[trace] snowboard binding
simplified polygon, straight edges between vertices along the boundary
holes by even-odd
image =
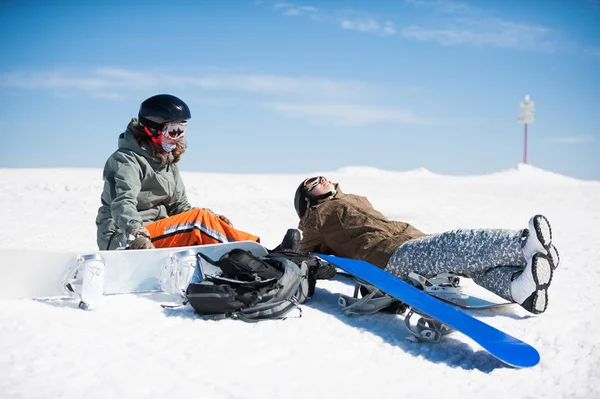
[[[417,343],[421,342],[434,343],[439,343],[443,336],[447,335],[453,332],[454,330],[437,320],[424,313],[423,313],[416,309],[411,308],[405,318],[405,324],[412,336],[406,337],[406,340]]]
[[[368,315],[376,313],[380,311],[386,311],[398,314],[402,314],[409,310],[404,319],[407,329],[413,335],[405,339],[416,343],[420,342],[437,343],[441,341],[442,337],[454,331],[449,327],[426,314],[386,294],[377,288],[367,283],[360,279],[355,278],[356,284],[353,296],[340,295],[338,299],[338,304],[342,307],[342,311],[345,316],[351,316]],[[358,297],[361,292],[363,297]]]
[[[198,282],[204,279],[202,270],[198,265],[199,260],[195,251],[191,250],[185,250],[171,253],[162,269],[159,281],[160,289],[165,292],[176,295],[184,299],[186,298],[186,292],[188,285],[192,282]]]
[[[98,307],[102,299],[104,286],[104,281],[105,263],[103,258],[97,254],[79,255],[71,264],[61,281],[64,293],[80,301],[78,307],[85,310]]]
[[[376,313],[380,311],[384,311],[389,313],[400,314],[404,313],[408,307],[403,303],[392,297],[375,287],[358,278],[355,278],[356,283],[354,293],[352,297],[341,294],[338,299],[338,303],[341,307],[345,316],[352,316],[367,315]]]
[[[459,297],[463,287],[460,286],[460,276],[452,273],[441,273],[431,278],[427,278],[411,271],[409,274],[409,283],[427,293],[434,295],[442,293],[447,294],[453,294]]]
[[[411,271],[409,275],[408,283],[430,295],[458,307],[466,309],[487,309],[512,303],[488,291],[475,288],[467,283],[466,288],[461,283],[461,278],[468,276],[451,273],[443,273],[427,278]]]

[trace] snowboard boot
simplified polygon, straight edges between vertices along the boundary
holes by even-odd
[[[315,278],[318,280],[323,280],[330,279],[336,275],[337,271],[335,266],[329,263],[324,263],[320,262],[320,263],[314,274]]]
[[[101,256],[95,255],[89,255],[79,256],[76,262],[69,269],[63,280],[64,289],[67,294],[79,300],[79,307],[85,310],[98,307],[103,297],[105,264]]]
[[[560,260],[559,254],[555,246],[551,244],[549,248],[548,249],[548,255],[554,270],[558,267]]]
[[[200,282],[203,278],[202,269],[197,267],[197,262],[196,252],[192,250],[184,250],[171,254],[164,264],[159,279],[159,287],[164,292],[177,295],[185,299],[186,297],[186,289],[191,282]]]
[[[520,304],[523,308],[532,313],[537,314],[541,314],[547,309],[548,301],[548,289],[552,279],[553,273],[553,268],[549,256],[542,253],[535,253],[532,257],[528,259],[527,265],[522,273],[511,282],[510,290],[513,301]]]
[[[552,268],[555,269],[558,267],[559,257],[557,249],[552,244],[552,230],[548,221],[547,218],[542,215],[535,215],[529,220],[528,229],[524,233],[526,238],[522,249],[524,257],[528,262],[535,254],[540,253],[547,255]]]
[[[301,234],[300,230],[296,229],[288,229],[281,243],[276,247],[269,252],[280,252],[285,251],[294,252],[298,252],[300,246],[301,238]]]

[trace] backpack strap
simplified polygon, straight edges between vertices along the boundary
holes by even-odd
[[[287,259],[297,265],[301,270],[301,290],[297,296],[298,302],[302,304],[313,296],[315,291],[317,276],[321,267],[323,266],[323,260],[313,254],[306,252],[294,252],[286,250],[287,251],[273,251],[268,254],[266,258],[275,258],[273,259],[282,258]]]
[[[253,307],[245,308],[231,314],[230,317],[232,318],[241,320],[245,322],[256,322],[269,319],[277,319],[284,320],[288,317],[286,315],[292,310],[297,309],[299,313],[297,317],[302,317],[302,310],[297,301],[293,297],[282,301],[275,302],[261,303]]]
[[[285,319],[287,314],[292,310],[297,309],[301,318],[302,312],[297,301],[297,297],[301,282],[301,270],[296,264],[284,258],[271,258],[266,261],[275,269],[284,269],[280,278],[260,279],[249,281],[241,281],[231,276],[206,276],[204,281],[190,284],[186,291],[186,297],[196,312],[206,319],[217,320],[228,318],[239,319],[246,322],[255,322],[270,319]]]
[[[225,276],[207,276],[206,280],[212,282],[216,284],[227,284],[233,287],[237,288],[239,287],[243,289],[259,289],[271,286],[275,284],[279,280],[275,278],[264,280],[242,281],[233,278],[229,278]]]
[[[220,268],[226,276],[248,281],[260,279],[280,278],[283,273],[283,269],[278,269],[277,266],[258,258],[248,251],[235,248],[225,254],[217,261],[215,261],[204,254],[198,252],[198,255],[211,264]]]
[[[297,300],[297,294],[301,284],[302,273],[300,268],[293,262],[285,258],[271,258],[271,262],[275,263],[276,262],[281,264],[284,270],[282,275],[278,280],[281,287],[278,291],[273,299],[274,301],[286,299],[293,297]]]

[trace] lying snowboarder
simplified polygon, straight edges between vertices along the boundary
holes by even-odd
[[[545,312],[548,304],[548,289],[559,260],[558,252],[552,243],[552,232],[548,221],[542,214],[531,217],[527,229],[519,230],[491,229],[460,229],[437,234],[426,234],[407,223],[390,220],[373,208],[367,198],[352,194],[344,194],[339,185],[332,183],[322,175],[304,179],[296,191],[294,201],[296,212],[300,218],[299,227],[303,234],[300,251],[323,253],[367,261],[406,281],[410,272],[415,272],[426,277],[448,272],[470,276],[474,282],[505,299],[519,304],[529,312],[537,314]]]

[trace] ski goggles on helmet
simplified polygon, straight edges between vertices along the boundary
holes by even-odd
[[[180,121],[176,122],[169,122],[165,123],[163,128],[162,133],[163,138],[166,138],[172,140],[180,140],[184,137],[187,126],[187,121]]]
[[[309,192],[317,186],[321,181],[322,176],[316,176],[318,177],[314,177],[306,179],[303,183],[303,187],[306,192]]]

